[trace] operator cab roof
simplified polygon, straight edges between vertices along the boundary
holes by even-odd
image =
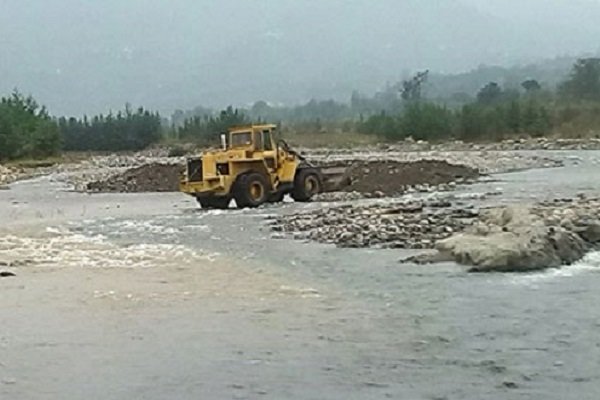
[[[239,126],[231,127],[229,130],[230,133],[234,133],[245,132],[256,130],[273,130],[277,128],[277,126],[273,124],[262,124],[260,125],[251,125]]]

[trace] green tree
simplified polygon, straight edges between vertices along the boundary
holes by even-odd
[[[409,102],[420,101],[422,98],[422,88],[424,84],[427,80],[429,75],[429,71],[427,70],[418,73],[412,78],[403,82],[402,84],[401,95],[402,99]]]
[[[519,133],[521,129],[521,107],[519,101],[512,101],[509,105],[506,114],[506,119],[507,125],[509,129],[512,133]]]
[[[577,60],[568,79],[560,86],[560,93],[565,97],[573,99],[591,100],[596,101],[600,100],[600,58],[587,58]]]
[[[522,82],[521,85],[528,94],[531,94],[539,92],[541,90],[541,86],[539,82],[537,80],[533,79],[529,79]]]
[[[410,136],[418,140],[438,140],[452,136],[453,126],[453,116],[451,112],[444,107],[429,103],[414,103],[408,105],[401,116],[400,121],[402,136],[406,137]]]
[[[482,104],[490,105],[495,103],[502,99],[503,92],[501,87],[495,82],[491,82],[486,85],[478,92],[477,97],[477,101]]]
[[[33,97],[23,95],[15,90],[11,96],[0,98],[0,159],[6,159],[24,157],[44,157],[59,153],[61,146],[61,137],[57,125],[51,118],[45,108],[39,105]]]
[[[230,106],[223,110],[216,116],[210,116],[206,115],[202,117],[197,116],[186,120],[183,125],[178,130],[178,137],[204,144],[213,144],[218,142],[220,133],[227,131],[227,129],[233,126],[245,125],[251,123],[251,120],[241,111]]]
[[[127,105],[124,111],[120,111],[115,114],[111,113],[106,115],[100,114],[89,119],[85,116],[81,119],[71,118],[61,118],[57,121],[63,136],[66,150],[87,151],[125,151],[140,150],[162,139],[162,128],[160,115],[141,108],[134,111]]]

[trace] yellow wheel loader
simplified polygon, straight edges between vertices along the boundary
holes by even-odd
[[[299,154],[294,151],[283,141],[276,141],[274,137],[276,125],[254,125],[231,128],[228,133],[221,136],[222,150],[205,152],[202,156],[187,159],[186,169],[181,178],[180,190],[185,193],[194,196],[203,208],[227,209],[233,198],[238,208],[257,207],[267,202],[280,202],[286,194],[290,194],[294,200],[302,202],[310,201],[312,197],[323,190],[323,178],[319,169],[312,165]]]

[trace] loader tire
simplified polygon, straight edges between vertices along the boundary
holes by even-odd
[[[256,208],[268,201],[270,188],[268,180],[263,174],[257,173],[248,173],[239,177],[234,190],[234,198],[238,208]]]
[[[318,171],[312,168],[306,168],[298,171],[294,181],[294,187],[292,193],[292,198],[298,202],[307,202],[311,200],[313,196],[322,192],[322,180]]]
[[[231,199],[227,197],[200,197],[196,199],[203,209],[225,209],[229,208],[229,206]]]

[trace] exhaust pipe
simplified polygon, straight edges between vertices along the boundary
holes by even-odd
[[[222,148],[223,150],[227,150],[227,141],[226,134],[221,134],[221,142]]]

